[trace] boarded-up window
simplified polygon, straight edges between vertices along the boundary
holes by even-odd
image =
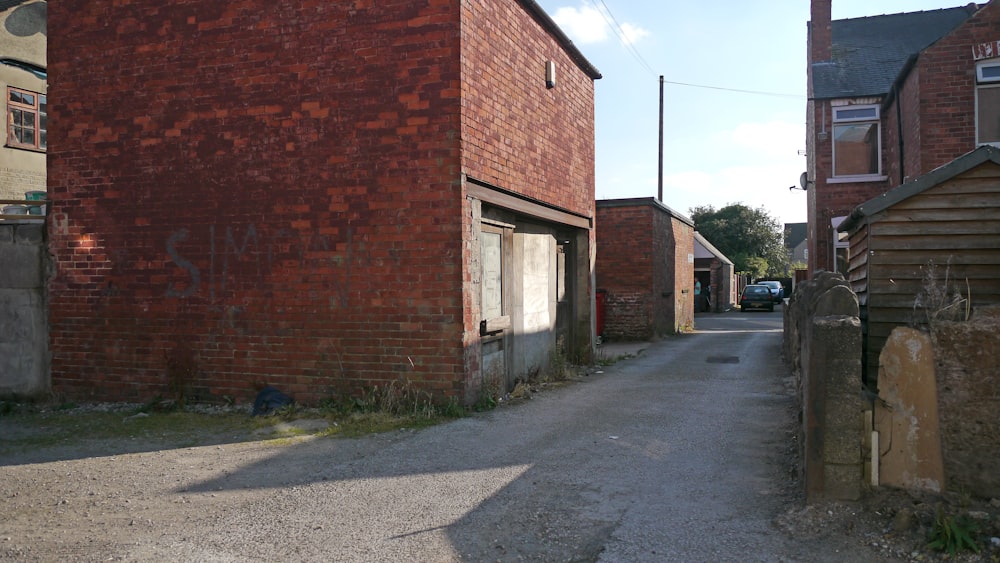
[[[502,294],[503,296],[502,235],[498,232],[491,232],[483,231],[481,235],[483,272],[482,285],[482,315],[484,319],[492,319],[503,316]]]

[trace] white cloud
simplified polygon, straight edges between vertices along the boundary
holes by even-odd
[[[612,34],[608,21],[613,21],[610,15],[604,14],[592,6],[582,5],[578,8],[570,7],[560,7],[551,18],[578,44],[587,44],[605,42]],[[649,35],[649,31],[633,24],[625,22],[620,27],[625,41],[632,44]]]
[[[794,123],[779,121],[771,121],[763,123],[740,123],[735,129],[726,131],[721,134],[724,138],[745,150],[749,150],[774,158],[783,160],[798,157],[798,151],[805,148],[805,125],[801,123]]]
[[[634,44],[641,39],[649,35],[649,31],[642,28],[626,22],[620,26],[627,42],[631,44]]]
[[[608,38],[608,27],[602,15],[594,8],[584,6],[580,8],[566,7],[559,8],[552,18],[576,43],[585,44],[602,42]]]

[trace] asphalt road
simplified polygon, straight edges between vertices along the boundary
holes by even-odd
[[[637,357],[620,361],[573,384],[537,394],[529,401],[420,431],[403,431],[355,440],[315,439],[293,443],[249,442],[4,467],[11,514],[0,530],[1,553],[25,560],[234,561],[838,561],[851,559],[834,547],[787,536],[775,526],[775,518],[799,502],[793,467],[792,398],[787,371],[781,360],[781,312],[697,316],[697,332],[653,342]]]
[[[780,356],[781,312],[711,315],[697,317],[698,332],[653,343],[638,357],[618,363],[574,386],[539,394],[524,404],[403,436],[363,452],[326,446],[320,456],[312,444],[303,444],[227,476],[193,486],[191,493],[262,485],[271,465],[284,467],[281,490],[209,519],[202,528],[210,531],[192,543],[174,544],[167,551],[190,547],[189,556],[213,558],[251,553],[262,559],[343,560],[414,561],[737,561],[814,560],[807,547],[790,542],[774,529],[773,520],[793,499],[788,453],[791,398]]]

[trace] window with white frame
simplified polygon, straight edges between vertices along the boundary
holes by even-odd
[[[45,150],[47,142],[47,103],[45,95],[8,86],[7,107],[8,129],[8,146],[39,150]]]
[[[854,105],[833,108],[833,177],[866,176],[876,176],[881,174],[880,121],[879,105]]]
[[[976,110],[977,134],[977,145],[990,144],[1000,146],[1000,59],[991,59],[993,60],[980,62],[977,67]]]

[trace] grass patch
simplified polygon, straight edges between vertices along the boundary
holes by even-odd
[[[93,446],[91,455],[226,443],[274,438],[310,436],[356,437],[402,429],[423,428],[468,415],[466,409],[454,399],[443,402],[402,379],[367,389],[358,396],[325,400],[319,406],[288,405],[267,416],[251,416],[249,407],[198,405],[156,400],[143,405],[76,405],[65,403],[38,404],[0,403],[0,456],[28,451]]]
[[[235,413],[209,415],[200,413],[179,411],[159,413],[143,413],[139,407],[109,410],[57,409],[53,410],[23,409],[3,417],[4,438],[0,442],[0,453],[67,446],[96,441],[128,441],[140,444],[162,443],[177,447],[184,447],[201,443],[209,436],[220,436],[247,431],[252,428],[251,422],[246,415]]]

